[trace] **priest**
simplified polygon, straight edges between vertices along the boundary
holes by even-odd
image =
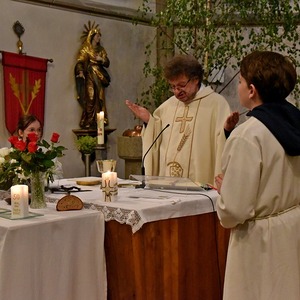
[[[170,89],[174,95],[167,100],[154,111],[153,115],[145,108],[126,100],[126,104],[133,113],[144,122],[145,126],[142,133],[143,141],[143,153],[146,153],[155,139],[166,126],[170,125],[162,134],[145,157],[145,175],[160,176],[183,177],[188,178],[197,183],[213,183],[215,175],[219,173],[221,169],[220,160],[226,138],[224,132],[224,125],[230,113],[230,108],[225,98],[217,93],[211,87],[203,85],[203,69],[200,63],[194,57],[187,55],[178,55],[169,61],[164,69],[164,74],[166,79],[170,85]]]

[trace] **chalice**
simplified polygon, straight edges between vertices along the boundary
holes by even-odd
[[[102,173],[107,172],[107,171],[114,172],[116,167],[116,160],[112,159],[109,159],[105,160],[96,160],[96,163],[98,171],[102,176]]]

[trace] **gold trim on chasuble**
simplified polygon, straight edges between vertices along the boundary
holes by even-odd
[[[179,137],[183,132],[183,134],[177,147],[177,151],[172,161],[166,163],[167,167],[169,167],[169,176],[172,177],[182,177],[183,175],[184,169],[179,162],[176,161],[177,154],[180,152],[183,147],[190,136],[193,140],[195,126],[191,127],[187,122],[192,122],[194,119],[194,123],[195,125],[195,120],[198,113],[199,108],[201,100],[202,99],[199,99],[197,107],[194,116],[188,116],[189,110],[189,104],[184,107],[184,112],[182,117],[176,117],[176,119],[172,121],[174,122],[181,122],[181,125],[178,134]],[[177,103],[176,111],[174,117],[174,119],[177,114],[178,107],[180,102]],[[188,165],[188,170],[187,174],[189,174],[190,166],[190,159]],[[189,156],[191,156],[192,147],[190,147],[190,152]],[[170,145],[168,143],[168,149]],[[169,142],[170,144],[170,140],[169,138]]]

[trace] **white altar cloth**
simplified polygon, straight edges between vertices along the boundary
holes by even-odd
[[[106,285],[106,275],[104,249],[104,221],[103,214],[97,211],[87,210],[60,212],[56,211],[54,204],[48,203],[46,209],[30,210],[45,215],[29,219],[15,220],[10,220],[0,217],[0,300],[79,300],[88,299],[95,300],[106,299],[107,292]],[[0,201],[0,207],[11,209],[4,201]]]
[[[160,220],[208,213],[214,211],[214,207],[217,196],[217,192],[213,190],[209,191],[186,191],[142,189],[126,188],[118,188],[118,200],[115,202],[106,202],[102,201],[102,193],[100,189],[100,185],[90,186],[77,186],[75,182],[83,178],[72,178],[70,179],[63,179],[53,185],[76,186],[82,188],[82,190],[91,190],[83,192],[73,193],[83,201],[86,208],[102,211],[106,221],[115,220],[121,223],[131,225],[133,234],[140,229],[145,223]],[[47,200],[50,202],[57,202],[64,194],[47,193]]]

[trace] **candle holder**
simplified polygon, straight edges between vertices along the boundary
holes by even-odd
[[[106,144],[103,145],[97,144],[96,148],[95,146],[96,160],[100,160],[107,159],[107,149]]]

